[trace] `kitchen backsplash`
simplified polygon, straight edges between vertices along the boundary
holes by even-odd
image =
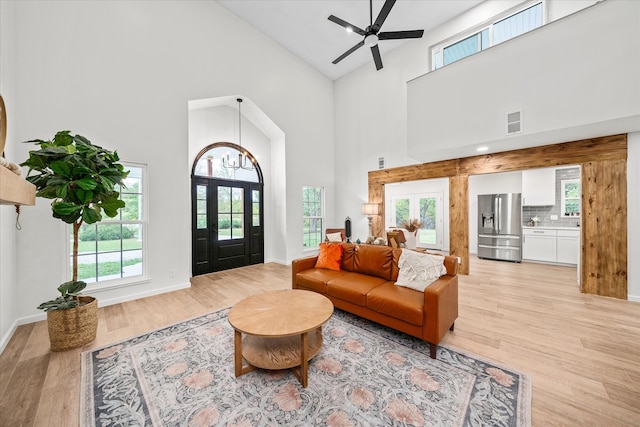
[[[569,179],[580,179],[580,168],[578,166],[570,168],[556,169],[556,181],[555,186],[556,200],[554,206],[523,206],[523,212],[522,216],[523,224],[526,226],[532,217],[537,216],[541,219],[536,226],[571,227],[575,227],[580,223],[581,217],[567,217],[561,212],[561,181]],[[551,220],[550,215],[557,215],[558,220]]]

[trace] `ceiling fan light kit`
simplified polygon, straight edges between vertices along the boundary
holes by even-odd
[[[379,40],[395,40],[413,38],[421,38],[425,30],[413,30],[384,32],[380,32],[381,27],[389,14],[396,1],[397,0],[386,0],[374,23],[373,21],[372,0],[370,0],[370,25],[364,30],[333,15],[328,16],[329,20],[343,27],[349,32],[354,32],[364,38],[361,41],[333,61],[331,63],[336,64],[364,45],[370,47],[377,71],[383,67],[378,45]]]
[[[378,43],[378,37],[374,34],[370,34],[365,37],[364,42],[365,46],[370,47],[376,46]]]

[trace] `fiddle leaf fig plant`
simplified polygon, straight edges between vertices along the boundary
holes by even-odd
[[[40,304],[37,308],[45,311],[46,312],[54,310],[63,310],[75,307],[79,305],[78,297],[86,286],[86,282],[82,281],[69,281],[64,283],[57,288],[61,295],[55,299]]]
[[[36,196],[51,199],[52,216],[73,225],[73,250],[72,255],[73,275],[72,280],[61,285],[58,289],[61,296],[38,307],[46,311],[71,308],[79,303],[78,296],[87,283],[78,280],[78,232],[83,223],[92,224],[102,220],[103,214],[109,217],[116,217],[119,209],[125,206],[124,201],[120,200],[118,189],[125,186],[124,181],[129,173],[119,161],[118,154],[93,144],[82,135],[71,135],[71,131],[65,130],[57,133],[52,140],[32,140],[26,142],[38,145],[40,149],[29,151],[29,158],[20,165],[29,167],[29,171],[26,179],[36,186]]]

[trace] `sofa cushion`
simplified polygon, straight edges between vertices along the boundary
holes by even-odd
[[[417,290],[423,292],[425,288],[435,281],[441,276],[447,274],[447,270],[444,265],[444,256],[421,253],[406,249],[402,249],[402,253],[399,259],[399,273],[395,284]]]
[[[365,245],[359,245],[355,251],[353,272],[361,273],[366,275],[375,276],[387,280],[391,280],[392,275],[393,257],[393,249],[387,246]]]
[[[339,244],[331,243],[320,243],[319,248],[319,254],[314,268],[321,269],[327,269],[331,270],[340,271],[341,267],[342,258],[343,252],[343,246]]]
[[[304,270],[296,274],[296,283],[300,286],[322,293],[326,293],[326,283],[330,280],[340,277],[344,273],[332,270],[312,268],[313,269]]]
[[[354,244],[350,243],[343,243],[343,254],[341,268],[343,270],[350,271],[354,271],[354,264],[355,252],[358,246]]]
[[[418,326],[422,326],[424,317],[423,311],[424,305],[424,293],[415,290],[399,286],[395,286],[393,282],[389,281],[373,289],[367,294],[366,303],[367,308],[377,312]]]
[[[366,294],[376,287],[386,282],[385,280],[378,277],[351,272],[342,272],[340,275],[332,279],[327,282],[326,291],[327,295],[341,299],[364,307],[366,304]]]

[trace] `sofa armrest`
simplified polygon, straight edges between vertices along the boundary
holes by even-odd
[[[296,281],[296,277],[297,273],[306,270],[314,268],[317,260],[318,256],[313,256],[304,258],[297,259],[292,261],[292,289],[296,289],[298,287]]]
[[[429,342],[437,345],[451,327],[458,316],[458,276],[453,276],[445,275],[429,286],[424,291],[424,339]]]
[[[447,270],[447,275],[449,276],[453,276],[457,275],[459,266],[459,263],[457,257],[451,256],[445,256],[444,265]]]

